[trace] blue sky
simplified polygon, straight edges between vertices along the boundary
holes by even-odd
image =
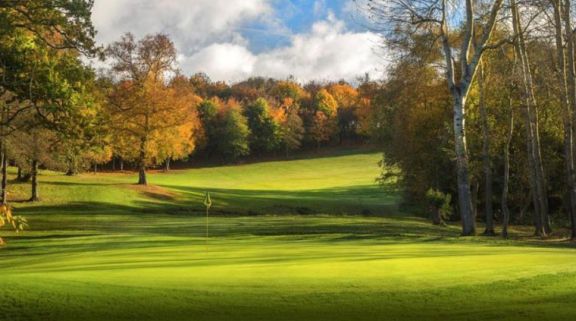
[[[253,76],[283,78],[293,76],[302,81],[317,80],[352,80],[368,72],[377,78],[381,71],[382,60],[376,51],[378,36],[367,31],[358,23],[357,12],[351,0],[96,0],[93,17],[98,32],[97,40],[103,44],[107,44],[118,39],[124,32],[131,32],[137,37],[160,32],[168,34],[174,42],[179,52],[180,67],[185,73],[206,72],[212,79],[232,82]]]
[[[362,27],[354,19],[349,9],[351,5],[349,0],[326,0],[322,1],[314,0],[274,0],[273,6],[277,16],[285,27],[293,34],[304,33],[311,29],[314,23],[327,18],[331,13],[337,18],[346,22],[348,30],[360,30]],[[247,25],[243,33],[252,42],[250,43],[252,51],[259,52],[276,47],[290,45],[290,33],[276,32],[269,30],[267,24],[257,21]]]

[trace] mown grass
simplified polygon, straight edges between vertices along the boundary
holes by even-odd
[[[160,186],[143,190],[133,188],[134,174],[88,174],[71,178],[55,173],[43,173],[40,204],[17,203],[15,211],[30,218],[31,230],[21,235],[3,232],[9,244],[0,250],[0,272],[1,278],[0,320],[377,320],[573,320],[576,315],[576,250],[568,243],[518,239],[508,241],[482,237],[462,239],[457,226],[435,227],[424,220],[400,215],[396,209],[398,197],[392,187],[383,190],[374,184],[379,154],[369,153],[307,160],[197,169],[151,176],[151,183]],[[200,203],[205,190],[211,191],[215,206],[206,237],[206,223]],[[13,186],[11,197],[25,198],[26,186]],[[517,239],[524,231],[518,228],[514,233]]]

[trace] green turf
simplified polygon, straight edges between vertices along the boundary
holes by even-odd
[[[458,226],[434,227],[424,220],[399,214],[396,208],[398,197],[392,186],[383,190],[374,184],[379,154],[368,153],[317,159],[189,170],[151,176],[151,182],[164,187],[136,191],[130,185],[135,175],[89,174],[71,178],[55,173],[43,173],[42,202],[38,204],[16,203],[16,211],[29,218],[32,229],[20,236],[2,231],[10,245],[0,249],[0,273],[1,277],[0,320],[310,320],[573,320],[576,316],[576,250],[569,244],[561,242],[542,242],[522,237],[523,229],[514,229],[515,240],[506,241],[484,238],[458,238]],[[212,191],[216,209],[209,221],[208,238],[200,203],[205,190]],[[14,199],[24,198],[27,186],[17,185],[10,190]]]

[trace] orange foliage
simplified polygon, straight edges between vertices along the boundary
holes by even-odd
[[[353,108],[357,104],[358,100],[359,94],[357,90],[351,86],[347,84],[342,84],[334,84],[330,85],[327,89],[330,94],[331,94],[338,104],[339,108]]]

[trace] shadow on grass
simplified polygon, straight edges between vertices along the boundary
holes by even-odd
[[[387,190],[374,185],[369,185],[347,188],[333,188],[310,190],[289,191],[283,190],[263,190],[231,189],[196,187],[165,185],[161,186],[178,192],[184,197],[175,204],[196,210],[203,209],[202,204],[205,192],[210,192],[214,204],[211,212],[225,214],[255,215],[268,214],[297,214],[302,215],[315,214],[385,216],[398,215],[397,196],[396,192],[391,188]]]

